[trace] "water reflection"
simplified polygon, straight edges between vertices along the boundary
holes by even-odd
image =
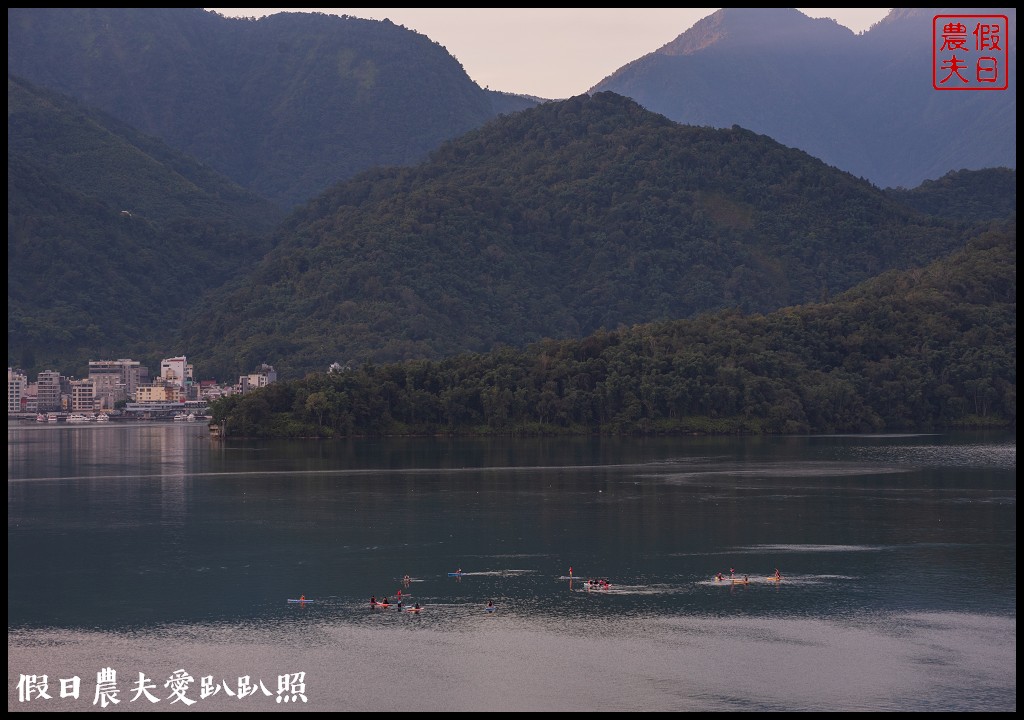
[[[9,709],[28,710],[16,697],[18,673],[94,675],[100,664],[117,664],[122,673],[165,677],[185,665],[194,676],[262,675],[275,690],[277,674],[302,671],[310,676],[308,709],[427,710],[1015,710],[1015,584],[990,583],[979,593],[977,578],[999,578],[1015,565],[1015,445],[1011,439],[947,436],[480,441],[418,440],[213,444],[201,429],[151,424],[134,428],[9,428]],[[419,601],[420,614],[369,607],[370,595],[393,597],[401,587],[405,606]],[[223,696],[204,699],[203,709],[278,709],[277,703],[244,705]],[[591,587],[590,579],[609,579],[609,587]],[[783,581],[768,581],[777,566]],[[286,603],[303,595],[314,603]]]

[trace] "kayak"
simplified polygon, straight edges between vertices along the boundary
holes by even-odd
[[[389,607],[391,603],[387,603],[375,602],[370,604],[372,605],[370,606],[381,607]]]
[[[418,613],[423,609],[421,608],[408,608],[406,611],[410,613]]]
[[[766,578],[767,581],[772,582],[781,582],[782,578],[780,577],[779,577],[770,576]]]
[[[749,584],[749,580],[733,579],[732,578],[732,583],[735,584],[739,584],[744,585]]]
[[[486,607],[485,610],[485,612],[490,613],[494,612],[496,609],[496,607]]]

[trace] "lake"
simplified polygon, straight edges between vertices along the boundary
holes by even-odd
[[[158,423],[55,426],[8,423],[8,709],[12,711],[306,711],[1016,711],[1016,524],[1015,433],[844,436],[305,441],[215,441],[202,424]],[[370,596],[391,598],[390,608],[370,607]]]

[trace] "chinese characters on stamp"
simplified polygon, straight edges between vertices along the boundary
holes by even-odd
[[[1009,59],[1009,28],[1007,15],[935,15],[933,19],[933,88],[937,90],[1004,90],[1008,88]]]

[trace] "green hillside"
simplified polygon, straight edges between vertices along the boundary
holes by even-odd
[[[535,103],[527,99],[490,92],[476,85],[446,49],[427,37],[393,23],[318,13],[278,13],[258,19],[227,18],[198,8],[8,8],[8,71],[94,106],[214,168],[237,183],[289,208],[303,203],[336,182],[375,166],[416,162],[443,141],[480,125],[497,114]]]
[[[263,255],[268,247],[267,232],[281,215],[272,205],[158,141],[68,99],[8,77],[8,362],[30,372],[53,367],[69,370],[84,368],[89,359],[168,352],[170,341],[192,317],[189,310],[205,292]]]
[[[720,130],[679,125],[611,92],[544,105],[499,119],[446,144],[417,167],[382,169],[337,186],[294,215],[275,235],[274,248],[255,270],[215,297],[180,342],[214,375],[233,374],[264,361],[273,363],[285,378],[330,366],[439,357],[465,351],[485,352],[501,344],[517,347],[546,338],[581,338],[603,328],[684,317],[728,307],[754,313],[827,298],[885,270],[923,264],[964,244],[966,225],[931,219],[893,200],[877,188],[800,152],[743,129]]]
[[[960,427],[1016,426],[1016,225],[999,223],[971,240],[966,248],[920,269],[885,272],[828,302],[801,305],[762,315],[725,311],[692,319],[633,326],[572,341],[544,341],[521,351],[509,348],[486,354],[465,354],[442,360],[359,366],[272,385],[257,392],[216,402],[215,418],[226,434],[246,436],[339,436],[399,434],[770,433],[918,431]]]

